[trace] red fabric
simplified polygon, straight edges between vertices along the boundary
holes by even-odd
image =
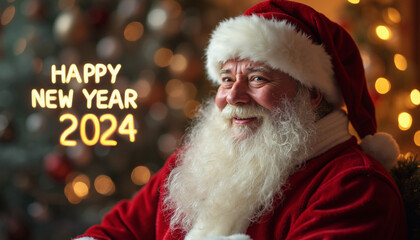
[[[363,138],[367,135],[372,135],[376,132],[377,128],[374,105],[367,88],[364,69],[359,50],[352,38],[341,26],[329,20],[326,16],[303,4],[284,0],[271,0],[259,3],[247,10],[243,15],[248,16],[254,14],[268,19],[285,20],[291,23],[299,29],[309,35],[315,43],[322,44],[329,55],[331,56],[336,82],[339,87],[348,111],[348,116],[352,124],[360,137]]]
[[[300,170],[291,177],[287,186],[284,191],[284,200],[277,203],[274,211],[263,216],[259,222],[253,223],[248,227],[247,234],[255,240],[290,239],[406,239],[406,227],[403,203],[395,184],[384,168],[360,151],[354,138],[335,147],[321,156],[311,160]],[[151,239],[166,240],[183,239],[185,234],[171,231],[168,226],[170,214],[162,210],[162,196],[165,191],[163,186],[170,170],[174,166],[176,158],[174,154],[168,161],[161,171],[155,175],[147,185],[130,201],[124,201],[115,206],[110,213],[105,216],[101,225],[91,227],[83,236],[88,236],[99,240],[122,239],[127,240],[131,239],[146,240]]]

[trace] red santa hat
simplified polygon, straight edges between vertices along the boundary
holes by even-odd
[[[220,84],[220,70],[223,63],[230,59],[249,59],[253,61],[264,62],[273,68],[285,72],[304,85],[310,88],[314,87],[320,90],[328,102],[339,108],[344,103],[347,108],[349,120],[362,140],[361,146],[364,151],[378,160],[389,170],[394,165],[399,153],[399,147],[391,135],[384,133],[377,133],[377,126],[374,105],[367,89],[364,70],[359,50],[352,38],[341,26],[329,20],[326,16],[303,4],[282,0],[271,0],[262,2],[248,9],[243,15],[222,21],[213,32],[206,53],[206,67],[209,78],[216,84]]]

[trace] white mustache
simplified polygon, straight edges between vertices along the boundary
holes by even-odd
[[[227,119],[232,119],[233,117],[242,118],[252,118],[250,117],[264,118],[269,116],[272,114],[267,110],[260,106],[253,105],[235,106],[229,104],[224,107],[224,108],[221,113],[222,117],[226,118]]]

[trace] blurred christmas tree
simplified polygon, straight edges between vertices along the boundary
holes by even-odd
[[[69,239],[83,232],[88,226],[100,222],[102,215],[119,200],[130,197],[161,167],[168,156],[177,147],[188,121],[192,118],[201,100],[209,97],[210,84],[206,81],[203,71],[202,58],[210,30],[224,17],[230,13],[219,8],[224,1],[164,0],[160,1],[132,0],[113,1],[109,0],[80,1],[76,0],[26,0],[22,1],[8,0],[0,2],[0,175],[0,239]],[[105,147],[99,144],[88,146],[79,141],[76,147],[63,147],[59,145],[60,135],[70,124],[58,122],[59,116],[68,112],[79,118],[89,112],[99,115],[110,113],[119,120],[129,113],[134,114],[135,126],[138,132],[134,143],[129,142],[126,137],[113,134],[119,145],[112,147]],[[101,63],[122,66],[115,84],[71,84],[51,85],[51,65],[58,66],[75,64],[80,69],[87,63]],[[83,102],[82,88],[118,89],[122,92],[129,87],[138,92],[137,110],[107,109],[87,109]],[[74,103],[72,109],[51,109],[31,108],[31,89],[74,89]],[[81,139],[76,131],[68,138]]]
[[[348,0],[343,17],[342,24],[346,26],[359,45],[365,66],[366,74],[371,93],[375,102],[379,130],[391,133],[396,139],[400,146],[402,154],[398,163],[391,172],[399,188],[405,203],[409,234],[409,239],[419,239],[420,235],[420,162],[413,153],[418,153],[420,144],[420,103],[419,80],[420,52],[418,46],[420,35],[419,21],[420,5],[418,1],[374,0]]]
[[[417,23],[420,10],[417,1],[406,0],[402,1],[390,0],[348,0],[341,22],[350,32],[360,48],[365,67],[367,79],[371,94],[375,101],[378,129],[392,134],[400,145],[402,152],[417,152],[420,148],[420,118],[419,65],[420,52],[418,47],[419,29]]]

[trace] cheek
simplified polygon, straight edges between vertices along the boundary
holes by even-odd
[[[289,89],[285,91],[284,89],[272,88],[269,89],[265,89],[264,91],[258,92],[260,93],[256,96],[254,98],[258,104],[270,111],[270,112],[277,108],[281,106],[281,99],[285,97],[288,99],[293,99],[296,93],[294,89]]]
[[[255,101],[261,106],[270,111],[271,111],[278,106],[275,105],[278,104],[279,100],[279,97],[274,95],[270,93],[271,94],[263,94],[258,97],[253,98],[258,100]]]
[[[220,87],[219,88],[215,97],[215,103],[217,107],[221,110],[225,109],[224,108],[227,104],[226,98],[226,94],[224,90]]]

